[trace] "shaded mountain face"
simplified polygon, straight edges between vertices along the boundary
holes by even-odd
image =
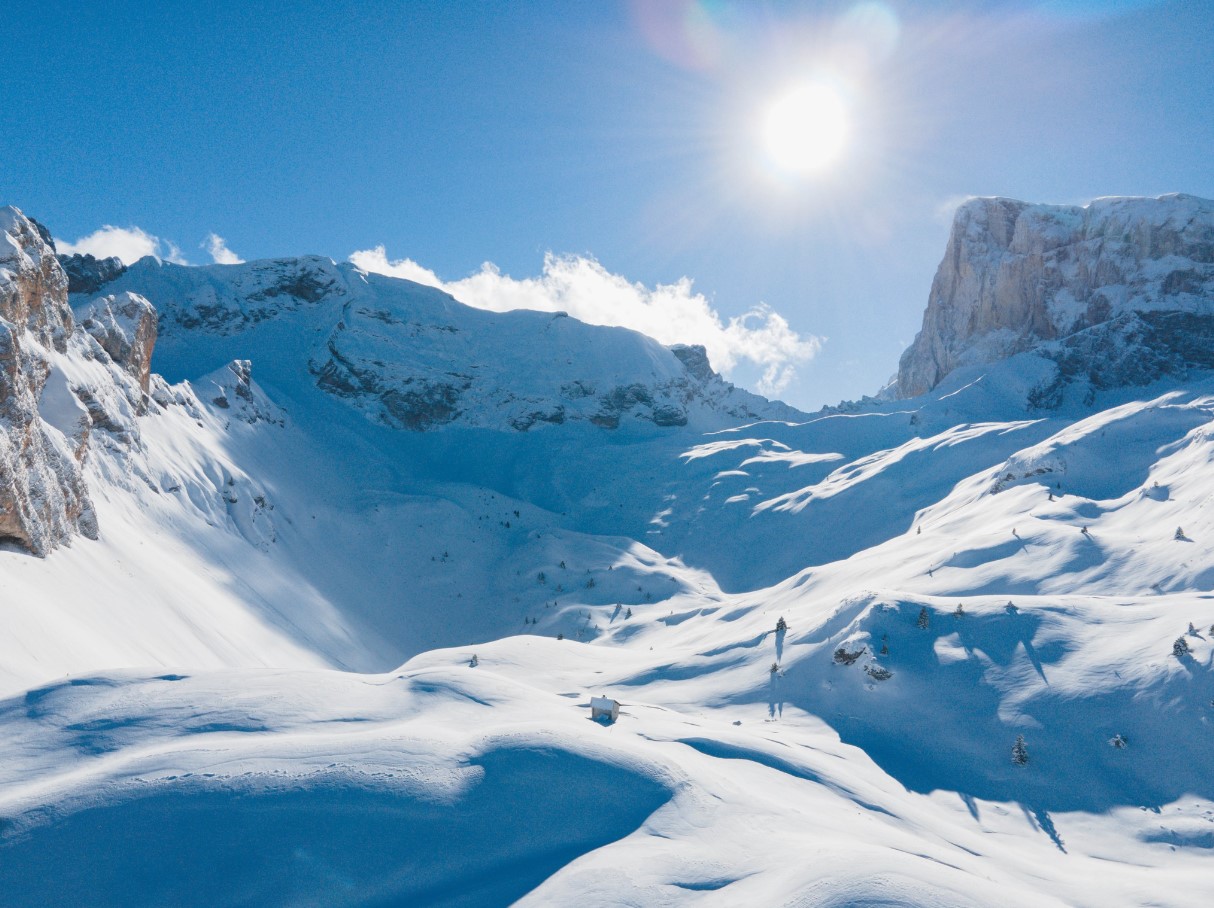
[[[298,359],[287,366],[309,371],[318,387],[349,402],[378,424],[417,432],[455,426],[524,431],[582,421],[609,430],[632,426],[718,428],[744,421],[804,418],[798,410],[733,387],[711,369],[702,346],[665,347],[632,330],[587,325],[563,314],[518,311],[500,314],[467,307],[441,291],[400,279],[371,274],[321,257],[301,257],[230,266],[182,267],[146,258],[95,288],[95,294],[130,290],[150,299],[160,312],[161,345],[156,367],[172,379],[195,377],[235,359],[252,359],[263,376],[262,353],[269,345]]]
[[[1048,405],[1059,400],[1064,383],[1082,379],[1096,389],[1146,383],[1165,374],[1176,374],[1191,366],[1209,367],[1214,339],[1214,202],[1178,193],[1155,198],[1105,198],[1083,207],[1032,204],[1001,198],[973,199],[958,208],[944,258],[934,279],[922,329],[900,360],[897,394],[907,399],[930,391],[957,368],[993,362],[1035,348],[1058,367],[1039,392],[1036,403]]]

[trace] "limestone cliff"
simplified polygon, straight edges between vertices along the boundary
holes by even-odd
[[[52,375],[52,353],[66,349],[67,339],[73,329],[73,317],[67,302],[67,279],[54,254],[33,224],[14,208],[0,209],[0,540],[17,543],[40,555],[78,531],[95,536],[95,521],[77,458],[83,456],[83,449],[43,419],[39,408]],[[52,383],[46,404],[54,405],[58,383]]]
[[[93,302],[81,312],[81,327],[95,338],[112,360],[137,381],[144,394],[148,393],[150,377],[151,358],[158,332],[156,310],[146,299],[134,293],[125,292],[107,296]]]
[[[1095,383],[1133,383],[1190,365],[1204,365],[1188,356],[1195,330],[1214,339],[1214,201],[1176,194],[1153,198],[1105,198],[1083,206],[1038,205],[1000,198],[973,199],[958,208],[944,258],[933,281],[922,329],[901,359],[896,386],[900,397],[913,397],[932,389],[952,371],[963,366],[993,362],[1051,341],[1047,353],[1071,374],[1083,373]],[[1146,336],[1129,329],[1133,324],[1149,326],[1151,369],[1124,376],[1111,373],[1098,357],[1085,357],[1084,351],[1097,351],[1120,338]],[[1169,329],[1180,315],[1186,327],[1181,333]]]
[[[80,534],[96,538],[98,525],[84,477],[83,464],[97,436],[120,450],[138,442],[135,416],[148,410],[149,363],[156,336],[156,314],[147,301],[133,294],[109,297],[87,308],[79,325],[68,303],[69,280],[44,229],[16,208],[0,208],[0,542],[15,543],[40,556]]]

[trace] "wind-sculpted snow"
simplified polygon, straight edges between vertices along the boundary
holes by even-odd
[[[673,778],[634,766],[624,750],[603,746],[600,753],[580,754],[558,739],[534,734],[496,740],[475,729],[505,700],[482,684],[463,685],[446,675],[432,672],[386,677],[316,679],[279,675],[271,688],[263,677],[249,676],[229,707],[200,706],[221,690],[225,681],[176,675],[91,681],[36,690],[0,706],[6,726],[46,758],[44,782],[63,788],[70,806],[60,818],[20,813],[0,841],[0,881],[8,904],[234,905],[361,904],[509,904],[577,858],[632,832],[672,796]],[[118,771],[100,787],[76,785],[62,769],[107,761]],[[311,738],[288,777],[274,769],[296,737]],[[25,766],[7,774],[5,810],[21,804]],[[472,725],[468,733],[444,733],[429,724],[437,713],[448,719],[461,712]],[[299,681],[310,688],[314,702],[282,701],[281,689],[294,690]],[[197,744],[226,753],[217,764],[194,763]],[[407,735],[425,731],[426,738],[400,741],[402,717]],[[62,872],[46,876],[47,862],[63,863]],[[122,754],[138,749],[143,755],[131,765]]]
[[[845,404],[810,417],[730,391],[698,351],[545,313],[471,311],[441,293],[312,257],[197,269],[145,260],[74,301],[78,330],[21,317],[50,364],[36,406],[42,425],[81,465],[102,533],[40,560],[10,546],[0,552],[0,898],[11,904],[916,905],[1206,905],[1214,830],[1214,648],[1214,379],[1187,353],[1184,367],[1142,370],[1138,387],[1077,369],[1045,407],[1070,345],[1086,356],[1106,341],[1081,332],[1003,360],[958,367],[921,398]],[[145,376],[149,302],[161,312],[152,372]],[[591,697],[620,701],[615,722],[591,720]]]
[[[1207,633],[1195,634],[1189,662],[1170,658],[1172,640],[1188,623],[1166,621],[1181,605],[1203,629],[1214,620],[1214,601],[1013,596],[888,599],[870,595],[848,616],[848,600],[838,610],[851,620],[828,621],[816,631],[788,635],[780,671],[754,695],[776,713],[793,707],[827,718],[845,741],[858,746],[909,789],[925,793],[942,789],[985,801],[1018,801],[1035,812],[1106,812],[1115,806],[1165,806],[1189,794],[1213,801],[1204,734],[1186,735],[1181,729],[1203,727],[1214,688]],[[1035,769],[1026,774],[1004,757],[1018,732],[1029,740]],[[841,650],[862,655],[850,664],[835,656]],[[1120,749],[1109,744],[1117,734],[1133,744]]]

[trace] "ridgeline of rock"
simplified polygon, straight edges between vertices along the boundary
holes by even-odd
[[[632,330],[588,325],[561,313],[522,311],[496,313],[466,306],[443,292],[405,280],[370,273],[320,257],[307,257],[189,268],[146,258],[72,299],[77,306],[96,305],[100,294],[134,293],[153,302],[159,314],[160,345],[156,367],[172,380],[194,378],[233,360],[252,360],[261,375],[278,375],[282,384],[293,384],[293,372],[310,371],[315,387],[349,402],[376,423],[418,432],[454,426],[523,431],[579,421],[608,429],[635,426],[719,428],[759,420],[801,420],[804,413],[734,387],[712,370],[702,346],[664,346]],[[263,363],[263,350],[292,351],[297,360]]]
[[[999,198],[972,199],[958,208],[944,258],[933,281],[922,329],[900,360],[896,391],[903,398],[927,393],[957,368],[994,362],[1031,349],[1057,363],[1056,382],[1042,387],[1031,404],[1049,406],[1060,398],[1062,385],[1073,379],[1087,380],[1093,388],[1140,384],[1193,367],[1214,368],[1214,201],[1176,193],[1156,198],[1104,198],[1083,206],[1040,205]]]
[[[66,274],[68,282],[68,290],[70,294],[85,293],[89,294],[97,292],[103,286],[123,273],[126,267],[117,256],[99,260],[90,254],[73,254],[69,255],[59,255],[58,259]]]
[[[76,531],[95,536],[95,521],[79,464],[85,451],[81,438],[88,429],[81,423],[66,435],[43,419],[39,409],[52,374],[54,354],[64,352],[75,325],[67,301],[67,279],[52,250],[35,225],[14,208],[0,209],[0,451],[0,540],[15,542],[41,555]],[[63,397],[57,382],[49,390],[48,398]],[[70,401],[47,399],[46,404],[64,403],[70,411]]]
[[[134,416],[148,409],[149,366],[156,335],[156,314],[147,301],[132,294],[100,300],[86,311],[78,325],[68,302],[69,278],[58,260],[47,230],[14,207],[0,208],[0,541],[13,542],[40,556],[79,533],[95,539],[99,530],[82,469],[95,432],[101,432],[115,446],[130,446],[138,437]]]

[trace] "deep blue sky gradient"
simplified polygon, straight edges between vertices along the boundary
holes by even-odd
[[[245,258],[321,252],[337,259],[382,242],[394,259],[407,256],[453,280],[491,260],[518,278],[538,273],[545,251],[591,254],[613,271],[650,285],[689,275],[725,317],[765,300],[802,332],[827,337],[822,351],[783,396],[806,407],[876,391],[915,332],[946,239],[950,204],[970,193],[1069,203],[1109,194],[1214,193],[1214,4],[1201,2],[888,3],[902,27],[891,54],[872,66],[857,99],[857,132],[847,165],[825,179],[775,188],[754,182],[754,121],[763,104],[815,59],[826,34],[854,3],[699,2],[729,48],[708,63],[689,66],[678,45],[649,41],[632,5],[606,2],[299,2],[286,3],[18,3],[6,8],[4,66],[0,68],[0,203],[17,205],[72,241],[104,224],[134,225],[178,243],[191,261],[207,260],[197,244],[212,230]]]

